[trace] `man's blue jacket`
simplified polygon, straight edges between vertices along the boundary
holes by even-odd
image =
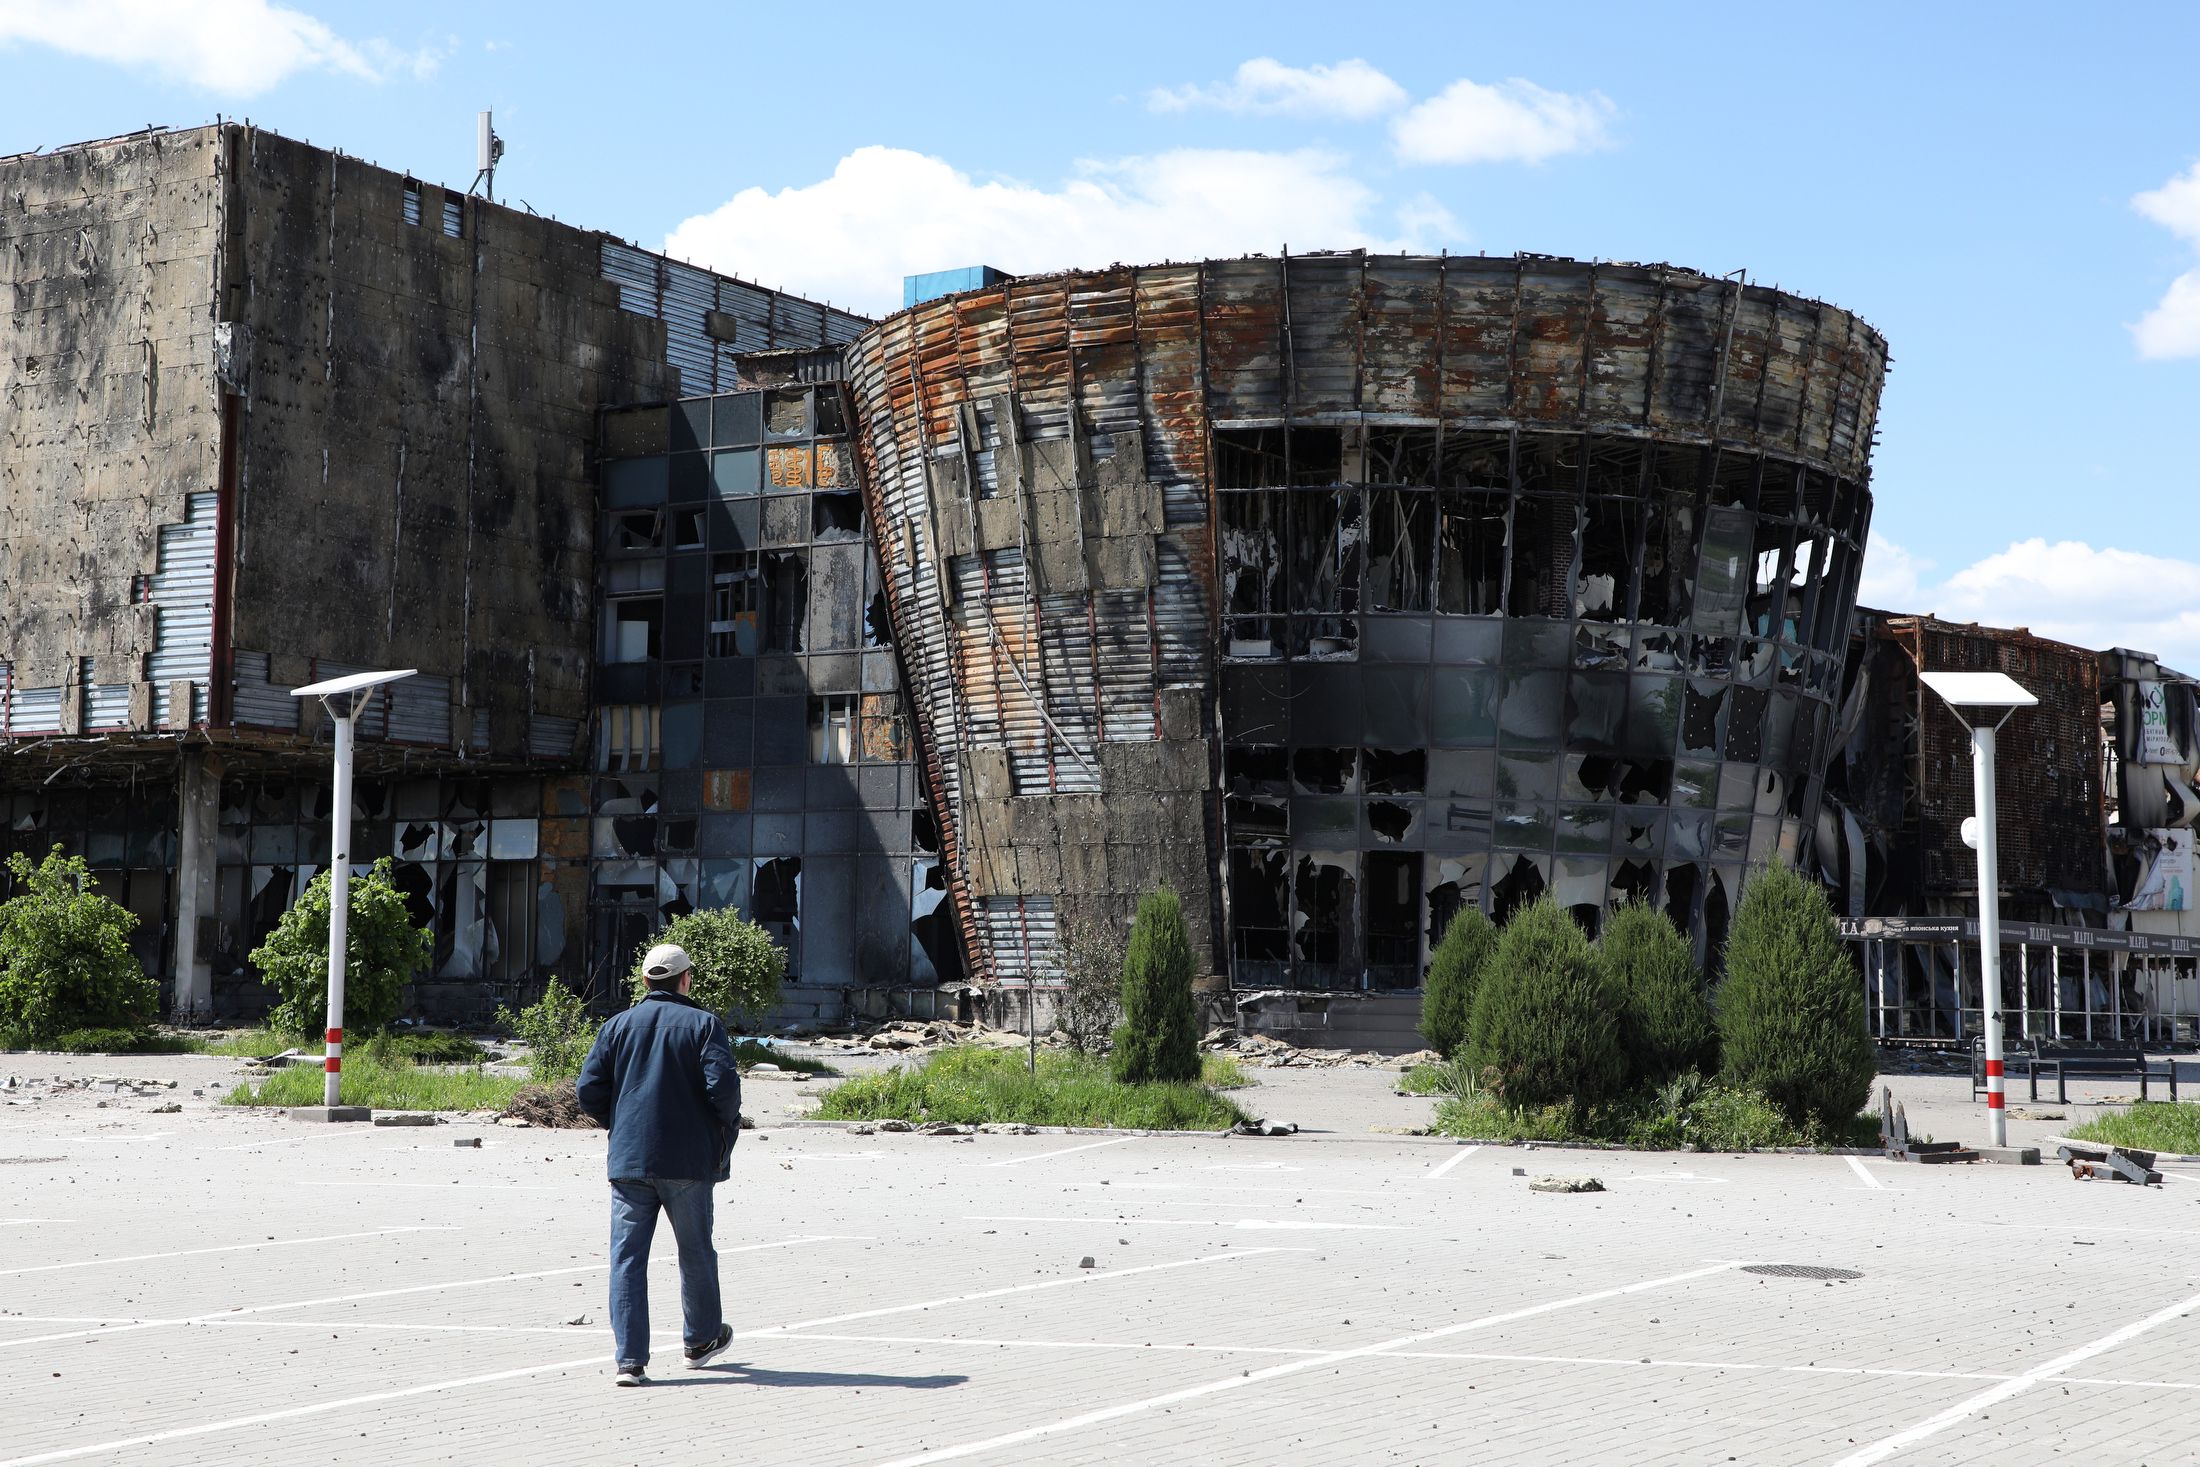
[[[669,992],[653,992],[603,1025],[577,1078],[578,1104],[608,1129],[607,1172],[613,1181],[645,1178],[726,1181],[739,1124],[739,1077],[728,1034],[717,1017],[685,996]]]

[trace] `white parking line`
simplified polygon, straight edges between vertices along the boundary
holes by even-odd
[[[1858,1178],[1862,1180],[1867,1188],[1874,1190],[1887,1190],[1884,1184],[1870,1172],[1859,1157],[1850,1156],[1845,1159]]]
[[[1076,1273],[1068,1276],[911,1304],[854,1312],[744,1332],[737,1338],[760,1338],[813,1328],[1024,1293],[1044,1291],[1128,1277],[1303,1250],[1272,1246],[1203,1255],[1191,1259],[1105,1271]]]
[[[0,1227],[52,1224],[70,1224],[75,1220],[52,1218],[0,1218]]]
[[[1394,1225],[1316,1221],[1297,1219],[1164,1219],[1078,1216],[1016,1216],[966,1215],[964,1220],[1003,1223],[1078,1223],[1105,1226],[1177,1226],[1222,1227],[1244,1230],[1303,1231],[1308,1230],[1403,1230],[1403,1225]]]
[[[542,1278],[608,1271],[608,1262],[410,1286],[263,1305],[243,1306],[186,1317],[145,1319],[122,1324],[12,1340],[0,1340],[0,1349],[93,1335],[105,1335],[166,1326],[195,1325],[242,1320],[246,1317],[313,1307],[452,1290]],[[834,1235],[817,1235],[718,1249],[721,1255],[797,1246],[808,1243],[841,1240]]]
[[[984,1164],[990,1167],[1007,1167],[1126,1143],[1138,1137],[1121,1137],[1103,1140],[1036,1154],[1021,1156]]]
[[[1459,1149],[1457,1154],[1423,1173],[1421,1180],[1434,1181],[1444,1176],[1481,1148],[1477,1145],[1470,1145]]]
[[[1869,1467],[1907,1448],[1932,1437],[1978,1413],[2018,1395],[2039,1382],[2060,1376],[2067,1370],[2200,1307],[2200,1294],[2196,1294],[2055,1358],[1955,1404],[1903,1430],[1841,1459],[1834,1467]]]
[[[985,1439],[893,1459],[879,1467],[914,1467],[971,1456],[1286,1376],[1561,1310],[1711,1276],[1734,1266],[1723,1264],[1565,1298],[1371,1344],[1302,1358]]]
[[[278,1184],[287,1187],[316,1188],[350,1188],[380,1190],[387,1188],[414,1189],[437,1191],[462,1190],[487,1190],[519,1192],[559,1192],[568,1190],[554,1187],[502,1183],[454,1181],[440,1183],[293,1178]]]
[[[92,1259],[0,1270],[0,1277],[185,1257],[343,1241],[415,1232],[456,1230],[455,1226],[423,1226],[389,1227],[360,1232],[293,1239],[272,1239],[254,1243],[221,1246],[154,1254]]]

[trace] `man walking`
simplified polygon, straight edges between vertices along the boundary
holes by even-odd
[[[610,1304],[619,1387],[644,1385],[651,1344],[646,1270],[660,1207],[668,1217],[678,1246],[686,1365],[700,1369],[728,1349],[733,1331],[722,1320],[717,1258],[712,1239],[714,1184],[727,1180],[739,1123],[739,1078],[728,1035],[718,1018],[688,997],[693,977],[690,959],[680,946],[654,946],[643,959],[647,996],[603,1025],[576,1082],[578,1104],[608,1130],[608,1169],[612,1193]]]

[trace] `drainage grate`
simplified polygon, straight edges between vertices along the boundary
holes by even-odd
[[[1855,1280],[1863,1276],[1860,1272],[1848,1269],[1796,1264],[1760,1264],[1743,1267],[1742,1272],[1760,1276],[1815,1280]]]

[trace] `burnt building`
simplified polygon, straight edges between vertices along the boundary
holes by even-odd
[[[847,351],[871,512],[926,785],[975,974],[1010,979],[1041,970],[1065,925],[1118,922],[1141,891],[1164,880],[1181,892],[1198,942],[1237,989],[1414,989],[1432,936],[1461,903],[1502,913],[1547,892],[1593,928],[1613,902],[1644,896],[1715,951],[1748,864],[1799,860],[1817,818],[1870,510],[1869,459],[1887,349],[1871,327],[1827,304],[1678,269],[1557,260],[1403,257],[1347,253],[1114,269],[998,282],[906,310],[863,332]]]
[[[0,364],[0,774],[10,847],[40,854],[57,843],[88,858],[107,889],[139,914],[138,955],[167,981],[177,1015],[253,1014],[268,1002],[247,955],[328,855],[327,732],[288,689],[351,669],[413,667],[363,726],[354,857],[388,857],[437,946],[417,1002],[425,1012],[473,1016],[557,972],[572,981],[624,967],[597,939],[589,914],[627,901],[617,830],[632,794],[594,779],[590,752],[614,735],[595,688],[603,579],[625,561],[599,554],[597,435],[601,410],[731,389],[745,353],[835,349],[862,320],[248,126],[147,133],[0,160],[0,273],[10,299]]]

